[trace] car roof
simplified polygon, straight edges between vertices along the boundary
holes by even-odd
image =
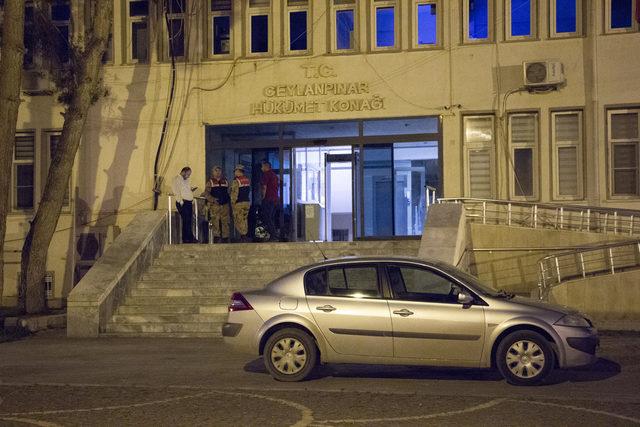
[[[312,270],[310,269],[326,266],[331,266],[354,263],[392,263],[396,262],[417,263],[425,265],[438,266],[445,266],[450,268],[454,267],[441,261],[426,258],[422,258],[405,256],[345,256],[341,257],[328,259],[303,267],[302,270]]]

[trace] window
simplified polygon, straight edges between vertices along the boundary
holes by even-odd
[[[494,131],[495,127],[493,115],[482,115],[478,116],[467,116],[463,117],[463,133],[465,153],[466,174],[465,181],[466,193],[469,197],[478,198],[493,198],[495,193],[494,159],[495,147],[495,140]]]
[[[339,296],[359,298],[380,298],[381,296],[379,289],[377,267],[369,265],[365,266],[357,265],[356,266],[334,267],[312,271],[305,276],[305,290],[307,295],[322,296]]]
[[[249,54],[256,54],[260,55],[269,54],[271,51],[270,28],[271,24],[271,0],[249,0],[248,16],[249,28],[250,33],[248,39],[249,44],[248,48]]]
[[[34,208],[34,196],[35,176],[34,172],[35,154],[35,132],[16,132],[13,165],[12,204],[13,210],[29,210]]]
[[[555,38],[579,36],[582,35],[582,6],[583,0],[550,0],[550,36]]]
[[[24,44],[25,50],[23,58],[23,68],[27,69],[31,69],[35,67],[34,59],[36,44],[35,36],[36,32],[35,28],[34,11],[34,6],[31,4],[25,6],[24,40]]]
[[[505,35],[507,40],[519,40],[533,38],[537,36],[537,0],[507,0],[505,3]]]
[[[533,199],[537,198],[537,176],[538,125],[538,115],[535,113],[525,113],[521,114],[511,114],[509,117],[509,142],[511,157],[511,197]]]
[[[166,3],[166,12],[167,16],[162,17],[164,25],[164,51],[163,55],[165,61],[170,61],[173,56],[177,60],[184,60],[186,57],[187,26],[186,14],[187,10],[187,0],[168,0]]]
[[[149,31],[148,27],[149,5],[148,0],[129,0],[127,10],[127,45],[126,54],[128,63],[144,63],[149,61]]]
[[[610,146],[611,170],[611,187],[613,196],[636,196],[640,195],[638,183],[638,161],[640,138],[640,109],[631,109],[627,110],[616,110],[608,112],[608,138]]]
[[[493,30],[492,26],[493,18],[493,0],[463,0],[463,20],[464,35],[463,39],[465,43],[479,43],[492,41],[493,37]]]
[[[210,33],[209,40],[209,57],[227,56],[231,54],[232,40],[231,34],[232,22],[232,0],[210,0],[209,17],[209,29]]]
[[[398,32],[398,13],[396,1],[380,0],[374,0],[372,3],[372,15],[373,29],[372,38],[373,36],[372,45],[374,50],[394,49],[399,47]]]
[[[284,22],[286,27],[284,32],[287,36],[285,41],[286,45],[285,52],[293,54],[297,54],[306,53],[309,49],[309,37],[311,33],[309,14],[309,0],[285,0],[285,15]]]
[[[388,267],[389,278],[391,287],[394,295],[394,299],[402,300],[426,302],[441,303],[457,303],[457,296],[460,291],[459,286],[453,283],[446,277],[427,269],[407,266],[392,266]]]
[[[413,37],[413,48],[425,48],[439,46],[439,2],[433,1],[414,0],[414,9],[412,17]]]
[[[48,142],[48,160],[47,164],[50,168],[51,162],[59,145],[60,139],[60,133],[56,132],[56,133],[46,133],[46,139]],[[70,185],[70,181],[64,196],[63,203],[63,208],[70,206],[70,198],[71,190]]]
[[[332,33],[332,51],[339,52],[352,52],[358,50],[357,25],[357,8],[355,0],[332,0],[333,7],[332,14],[332,22],[334,30]]]
[[[51,21],[56,30],[58,38],[54,43],[56,52],[56,56],[60,64],[65,64],[69,62],[71,49],[70,48],[70,30],[71,10],[70,5],[68,0],[56,0],[51,5]]]
[[[633,31],[638,31],[638,22],[634,20],[634,12],[638,6],[633,4],[639,0],[605,0],[605,17],[606,21],[605,30],[608,33],[615,33]]]
[[[552,113],[552,139],[554,154],[553,170],[554,178],[554,198],[559,199],[581,199],[583,196],[583,173],[582,160],[583,156],[582,127],[582,111],[573,111],[571,112],[558,112]]]

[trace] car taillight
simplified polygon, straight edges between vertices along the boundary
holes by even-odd
[[[253,308],[241,293],[234,293],[231,298],[228,309],[229,312],[253,310]]]

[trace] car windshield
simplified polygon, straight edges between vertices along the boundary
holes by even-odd
[[[484,284],[476,277],[457,268],[447,264],[441,263],[437,263],[436,266],[452,276],[458,279],[462,282],[469,285],[481,295],[491,297],[499,297],[503,295],[503,292],[494,289]]]

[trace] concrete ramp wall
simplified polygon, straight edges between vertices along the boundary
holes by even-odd
[[[460,267],[466,269],[466,265],[461,265],[465,252],[467,242],[466,233],[466,220],[464,208],[463,204],[436,204],[429,207],[427,219],[424,227],[418,256],[421,258],[443,261]]]
[[[586,313],[594,322],[599,329],[618,330],[640,330],[640,270],[629,270],[629,271],[608,275],[597,276],[565,282],[551,289],[549,301],[571,307]]]

